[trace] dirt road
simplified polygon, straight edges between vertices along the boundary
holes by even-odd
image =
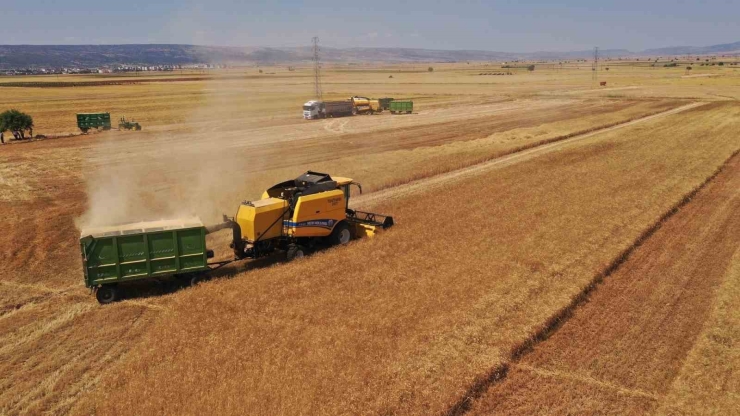
[[[531,149],[518,152],[489,161],[447,173],[423,179],[363,196],[358,197],[353,200],[354,205],[371,205],[375,202],[408,195],[447,185],[451,182],[463,179],[472,175],[478,175],[491,170],[507,166],[566,148],[568,146],[591,137],[678,113],[707,104],[705,103],[692,103],[677,108],[614,126],[601,129],[552,143],[535,147]]]

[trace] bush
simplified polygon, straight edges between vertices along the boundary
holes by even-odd
[[[718,65],[720,66],[724,66],[724,62],[719,62]]]
[[[535,65],[529,65],[527,68],[528,71],[534,71],[535,69]]]
[[[434,71],[433,67],[428,67],[428,72],[433,72]]]

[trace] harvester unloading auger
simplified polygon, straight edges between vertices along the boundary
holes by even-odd
[[[231,244],[237,259],[263,257],[279,250],[286,251],[288,260],[301,257],[320,246],[339,245],[347,244],[354,238],[372,236],[380,230],[387,229],[393,225],[393,217],[349,209],[350,189],[353,184],[362,192],[361,185],[348,178],[338,177],[333,178],[328,174],[309,171],[293,180],[289,180],[275,185],[264,192],[261,199],[257,201],[243,201],[233,218],[224,217],[225,223],[212,227],[208,231],[230,227],[233,231],[233,240]]]

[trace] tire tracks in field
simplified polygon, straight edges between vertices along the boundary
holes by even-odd
[[[355,207],[359,204],[368,204],[372,205],[377,202],[401,197],[426,191],[430,189],[442,187],[455,180],[460,180],[468,177],[482,174],[491,170],[511,165],[545,155],[569,145],[573,144],[600,134],[610,132],[667,116],[677,114],[707,104],[706,102],[694,102],[689,104],[639,118],[619,122],[589,130],[556,137],[516,149],[501,156],[497,156],[492,159],[476,163],[470,166],[416,180],[363,195],[354,197],[351,204]]]
[[[589,301],[591,295],[605,279],[614,274],[632,255],[639,248],[663,226],[671,218],[692,201],[694,197],[711,183],[736,157],[740,157],[740,149],[738,149],[719,166],[714,172],[682,198],[668,210],[651,226],[644,230],[632,244],[624,250],[601,272],[596,275],[577,295],[572,298],[571,302],[544,322],[542,326],[523,342],[511,349],[508,361],[491,369],[488,373],[475,380],[458,400],[442,414],[446,416],[458,416],[466,414],[471,408],[475,400],[481,397],[490,387],[503,381],[507,376],[510,368],[518,366],[521,359],[532,351],[539,344],[545,341],[568,321],[574,314],[577,309]]]

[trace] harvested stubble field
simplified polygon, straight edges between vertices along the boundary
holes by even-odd
[[[328,73],[326,89],[337,98],[357,94],[413,97],[420,111],[412,116],[382,115],[310,122],[298,119],[300,105],[310,94],[310,76],[300,72],[272,77],[250,77],[76,88],[0,88],[20,97],[18,107],[35,115],[40,133],[73,132],[75,112],[107,110],[140,119],[146,130],[136,133],[115,132],[0,147],[0,205],[4,230],[0,240],[0,413],[261,413],[266,414],[327,413],[439,413],[452,409],[496,368],[510,361],[510,351],[533,334],[669,208],[714,171],[740,144],[737,137],[740,107],[710,94],[737,95],[738,89],[727,86],[732,73],[700,80],[709,84],[700,94],[674,71],[613,73],[613,82],[630,84],[615,98],[590,86],[590,74],[573,70],[481,79],[469,76],[467,67],[443,66],[432,75],[412,66]],[[258,196],[262,188],[311,168],[356,178],[369,190],[385,189],[383,199],[358,199],[359,207],[395,215],[399,226],[379,238],[328,251],[296,263],[243,272],[240,264],[233,277],[164,296],[158,287],[144,287],[141,295],[101,309],[82,287],[75,222],[91,220],[87,211],[108,200],[126,208],[102,205],[108,218],[174,214],[183,205],[208,219],[233,210],[240,200]],[[462,179],[449,176],[449,185],[424,188],[424,178],[528,148],[706,100],[706,104],[604,133]],[[704,365],[718,346],[709,339],[694,349],[692,366]],[[697,375],[688,368],[673,390],[685,400]],[[735,318],[725,305],[713,320],[718,328]],[[228,255],[225,236],[210,239],[216,250]],[[412,190],[394,193],[393,186],[418,179]],[[734,340],[731,329],[718,329],[726,339]],[[400,72],[388,81],[388,70]]]
[[[695,198],[672,217],[611,276],[599,287],[582,307],[577,309],[562,327],[511,367],[505,381],[493,387],[476,404],[474,414],[572,414],[576,413],[669,414],[733,414],[739,404],[733,394],[740,390],[740,378],[730,370],[739,362],[733,343],[737,338],[738,281],[740,273],[740,156],[735,156],[715,179],[699,192]]]

